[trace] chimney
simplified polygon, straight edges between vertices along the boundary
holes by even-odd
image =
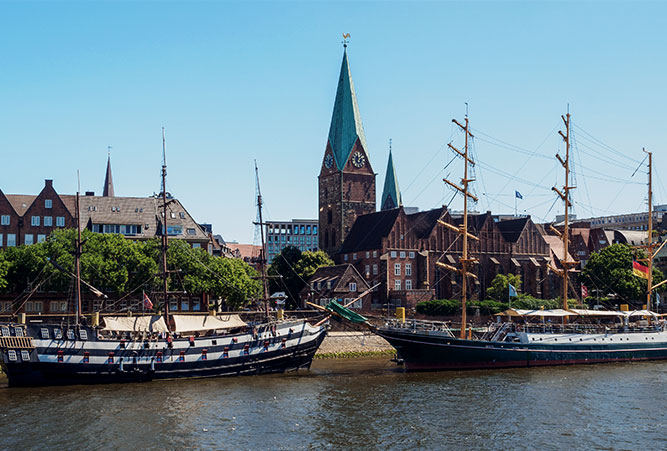
[[[85,194],[86,197],[91,197],[95,196],[95,195],[94,191],[86,191]]]
[[[45,187],[47,187],[52,188],[53,184],[53,180],[51,179],[45,179]]]

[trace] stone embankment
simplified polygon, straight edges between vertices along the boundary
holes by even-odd
[[[315,358],[339,358],[365,356],[380,355],[391,355],[395,353],[394,348],[384,339],[376,335],[365,332],[351,332],[329,332],[316,354]]]

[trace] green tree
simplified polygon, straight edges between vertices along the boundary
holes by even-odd
[[[307,280],[312,276],[319,267],[333,265],[334,263],[323,250],[314,252],[308,251],[302,253],[299,249],[293,246],[288,246],[282,250],[280,254],[274,258],[273,262],[269,268],[268,273],[270,277],[270,290],[273,292],[280,291],[284,291],[288,297],[288,306],[293,307],[298,305],[299,293],[306,284]]]
[[[632,266],[633,258],[633,249],[627,245],[617,243],[609,246],[596,253],[592,253],[586,265],[582,271],[582,279],[589,289],[589,293],[593,287],[598,296],[605,296],[609,294],[617,294],[620,301],[638,304],[644,303],[645,295],[647,288],[647,281],[633,274]],[[663,278],[662,272],[653,268],[653,279],[657,281]],[[641,251],[636,255],[639,259],[646,258],[646,254]]]
[[[8,284],[7,280],[7,276],[9,269],[9,262],[5,259],[4,252],[0,252],[0,291],[2,291],[6,288]]]
[[[499,301],[508,302],[509,298],[509,284],[516,288],[518,294],[520,293],[521,283],[521,276],[513,274],[497,274],[492,281],[490,286],[487,290],[487,295],[491,298]]]

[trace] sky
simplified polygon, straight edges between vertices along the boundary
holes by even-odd
[[[667,93],[665,89],[667,35],[664,31],[667,3],[655,2],[175,2],[0,2],[0,189],[7,194],[38,194],[48,178],[60,194],[75,194],[79,170],[81,190],[101,194],[109,145],[117,196],[147,196],[159,191],[162,150],[161,126],[166,128],[168,187],[199,223],[208,223],[228,241],[253,242],[256,215],[254,161],[258,164],[267,221],[318,217],[317,179],[324,156],[343,50],[342,33],[351,33],[348,54],[373,170],[377,173],[377,196],[379,201],[385,176],[390,138],[403,204],[425,210],[445,204],[460,210],[463,202],[441,179],[461,179],[463,166],[446,145],[463,146],[463,136],[450,121],[463,121],[467,111],[474,137],[471,147],[476,161],[474,187],[480,201],[471,208],[481,212],[530,214],[537,222],[550,221],[564,209],[550,188],[564,185],[564,173],[554,155],[566,151],[557,130],[564,130],[560,116],[569,110],[572,116],[573,212],[579,217],[646,211],[647,173],[642,147],[654,152],[654,204],[667,203],[664,177]]]

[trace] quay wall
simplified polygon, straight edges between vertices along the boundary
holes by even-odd
[[[367,332],[360,332],[352,331],[340,332],[330,331],[327,335],[317,352],[315,357],[341,357],[361,355],[386,354],[392,353],[394,349],[388,342],[381,337]]]

